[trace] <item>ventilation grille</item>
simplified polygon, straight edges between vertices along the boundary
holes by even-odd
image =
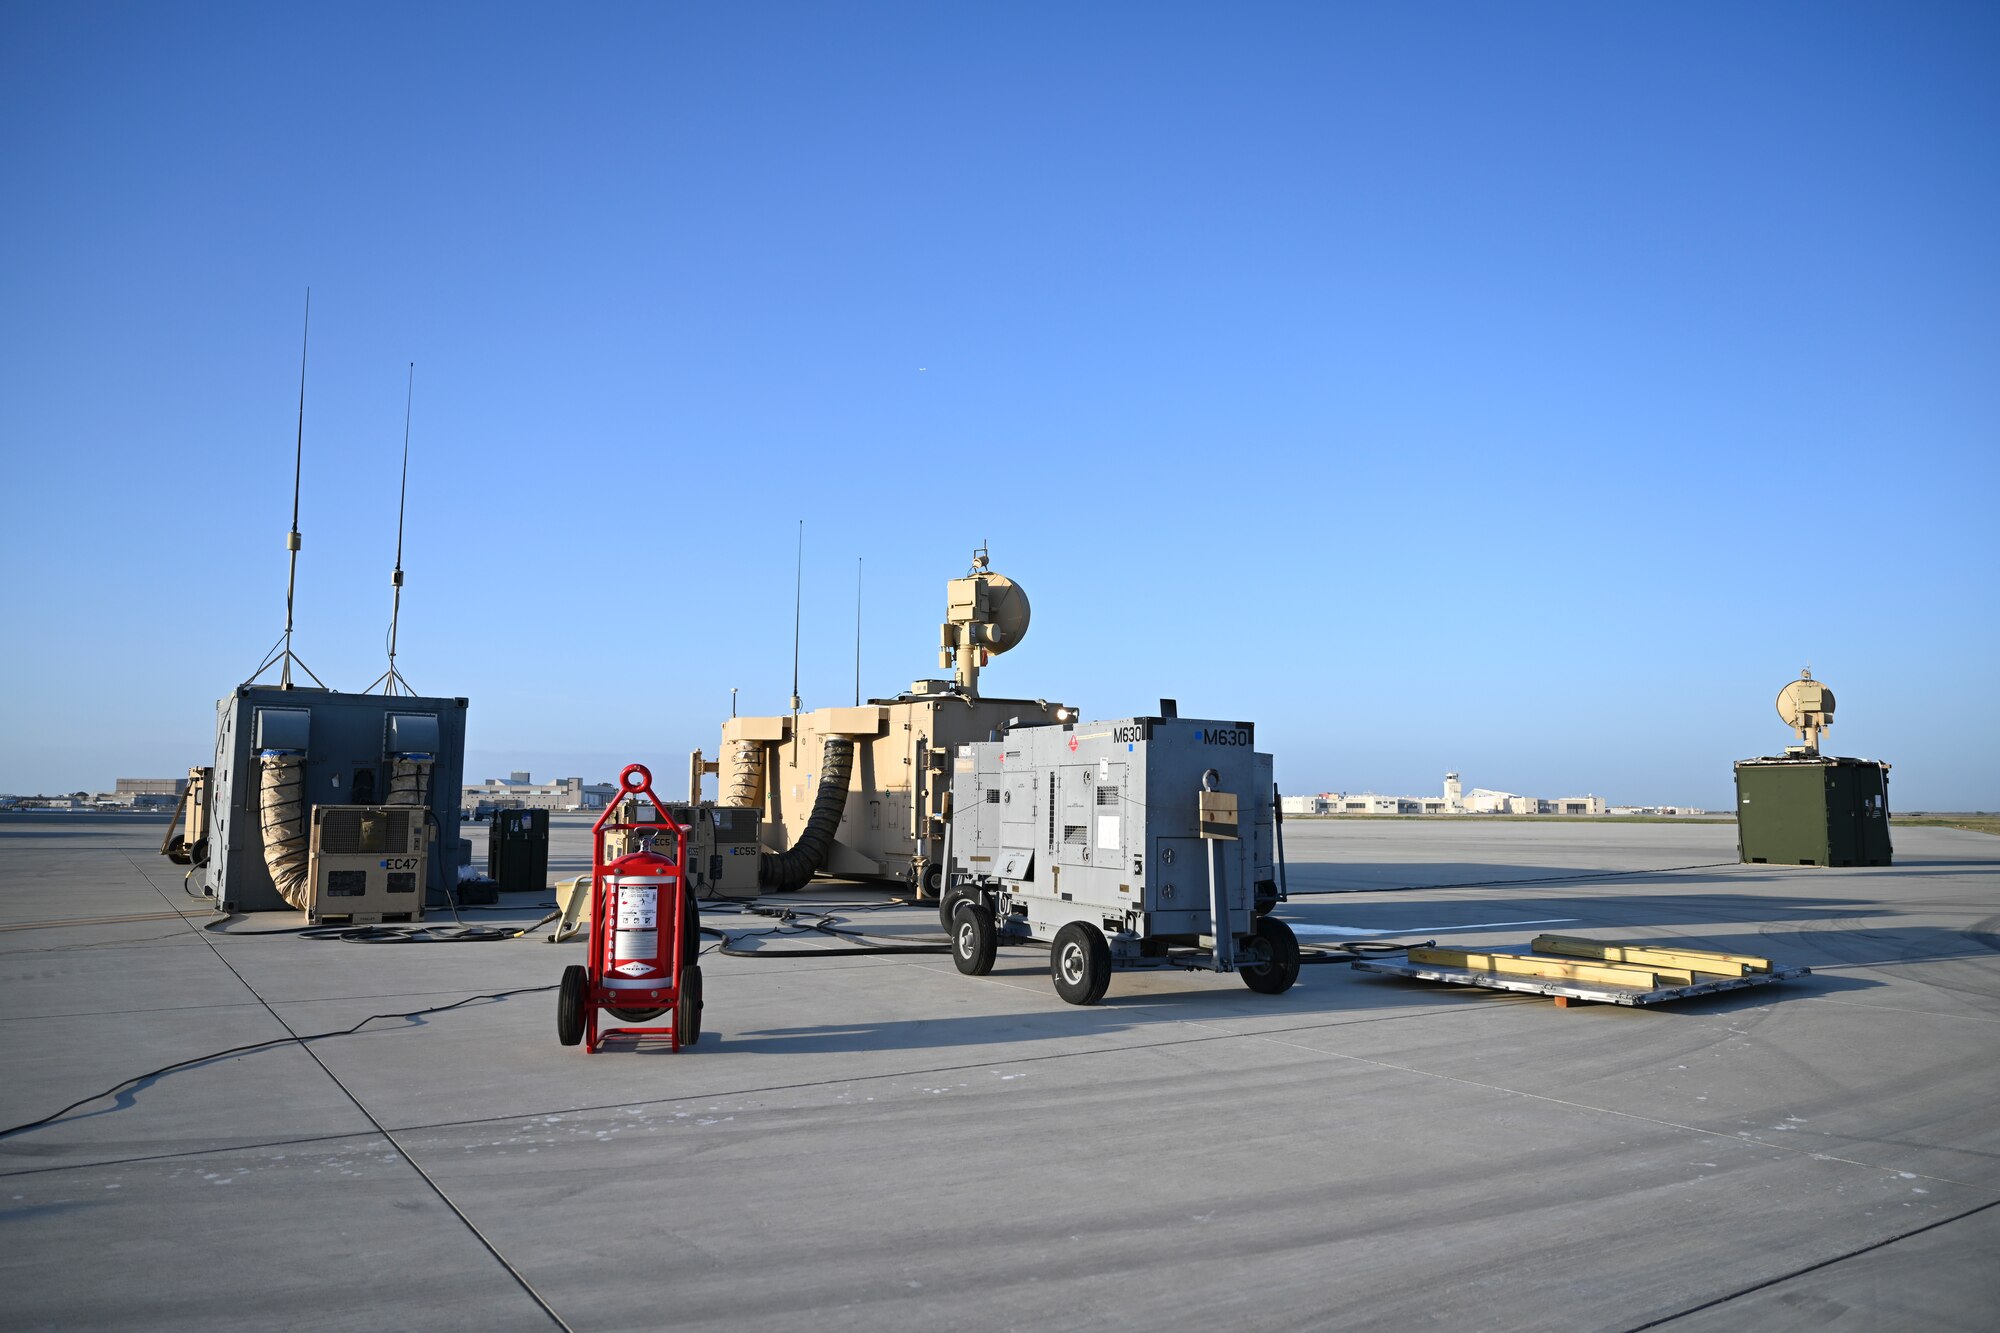
[[[1118,805],[1120,798],[1120,790],[1118,786],[1112,785],[1096,787],[1096,805],[1101,807]]]
[[[985,803],[994,804],[1000,803],[1000,793],[999,789],[985,789],[984,795]]]
[[[319,849],[327,854],[385,853],[406,851],[409,845],[410,829],[410,811],[406,809],[329,809],[321,816],[319,832]]]
[[[712,812],[716,827],[715,842],[719,845],[757,842],[758,837],[759,811],[747,808],[715,807]]]
[[[1087,825],[1064,825],[1063,832],[1063,842],[1072,845],[1084,845],[1087,841]]]

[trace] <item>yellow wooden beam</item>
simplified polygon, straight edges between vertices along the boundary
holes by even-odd
[[[1714,961],[1724,961],[1740,963],[1752,971],[1771,971],[1774,965],[1771,960],[1765,957],[1727,952],[1691,949],[1661,941],[1618,941],[1629,947],[1664,949],[1690,958]]]
[[[1476,952],[1459,949],[1418,947],[1407,950],[1408,959],[1412,964],[1463,968],[1503,975],[1518,975],[1544,979],[1602,983],[1651,990],[1658,988],[1659,982],[1654,970],[1606,963],[1574,962],[1501,953]]]
[[[1558,955],[1651,967],[1682,972],[1701,972],[1713,975],[1740,977],[1752,970],[1750,963],[1736,959],[1714,957],[1699,951],[1683,950],[1669,946],[1646,946],[1589,940],[1575,937],[1541,935],[1533,941],[1531,948],[1535,953]]]

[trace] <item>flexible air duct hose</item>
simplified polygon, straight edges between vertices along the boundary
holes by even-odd
[[[730,743],[726,750],[720,784],[719,805],[734,807],[761,807],[764,802],[764,769],[765,745],[756,740],[740,740]]]
[[[854,748],[852,740],[829,736],[824,743],[821,774],[810,818],[791,850],[781,853],[766,853],[761,857],[759,884],[764,889],[780,893],[803,888],[826,862],[846,802]]]
[[[304,755],[268,753],[260,756],[260,819],[265,859],[274,887],[291,907],[304,910],[308,897],[309,833],[304,789],[305,763]]]
[[[395,758],[391,762],[388,796],[385,804],[428,807],[430,803],[430,786],[434,761],[429,759],[411,758]]]

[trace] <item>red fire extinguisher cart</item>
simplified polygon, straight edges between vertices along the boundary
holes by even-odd
[[[558,1036],[563,1045],[583,1043],[586,1053],[595,1053],[609,1037],[667,1037],[676,1051],[699,1040],[703,982],[698,961],[699,916],[686,880],[687,836],[653,792],[649,769],[633,763],[619,775],[620,796],[642,797],[653,806],[653,821],[614,822],[621,800],[610,802],[594,826],[590,929],[586,964],[566,967],[558,992]],[[654,830],[648,845],[607,863],[606,832]],[[599,1028],[600,1010],[627,1026]],[[666,1026],[643,1026],[664,1014],[670,1017]]]

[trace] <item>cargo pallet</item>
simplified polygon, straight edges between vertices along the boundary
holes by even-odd
[[[1681,948],[1668,941],[1600,941],[1576,937],[1544,935],[1532,942],[1530,955],[1422,947],[1409,949],[1406,961],[1364,960],[1353,964],[1358,970],[1492,989],[1549,995],[1560,1008],[1578,1002],[1642,1006],[1767,984],[1811,974],[1806,966],[1779,966],[1762,957]]]

